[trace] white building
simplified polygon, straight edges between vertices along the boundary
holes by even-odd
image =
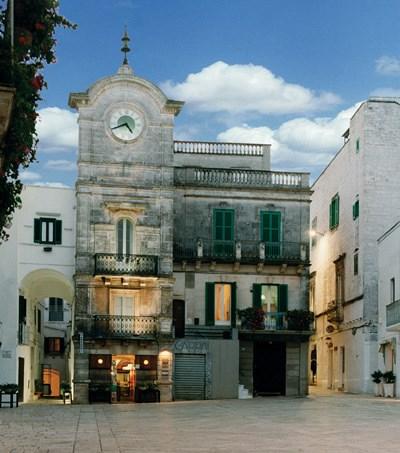
[[[328,388],[352,392],[372,392],[372,383],[370,375],[378,367],[378,347],[377,334],[378,312],[378,252],[377,239],[400,217],[400,179],[397,174],[400,163],[400,103],[395,99],[374,97],[363,103],[352,117],[349,128],[344,135],[345,143],[314,184],[311,208],[311,224],[316,233],[312,241],[311,256],[312,263],[310,289],[311,306],[316,315],[316,332],[311,345],[311,351],[316,348],[317,360],[317,384]]]
[[[378,364],[377,369],[383,372],[388,371],[393,371],[396,376],[400,377],[400,365],[398,360],[400,337],[400,300],[399,295],[400,273],[400,222],[398,221],[378,239],[379,285],[379,347]],[[396,386],[396,396],[400,397],[400,388],[398,384]]]
[[[56,338],[64,337],[64,343],[69,343],[64,333],[51,334],[47,331],[53,323],[49,321],[48,298],[62,299],[68,314],[72,305],[74,292],[73,283],[75,244],[75,191],[71,189],[29,186],[23,188],[22,197],[23,208],[15,212],[9,240],[0,246],[0,273],[1,277],[0,306],[0,383],[19,383],[21,401],[27,401],[33,398],[35,393],[44,392],[40,385],[43,381],[43,365],[47,363],[45,357],[45,336]],[[46,358],[52,363],[52,356],[60,356],[57,352]]]

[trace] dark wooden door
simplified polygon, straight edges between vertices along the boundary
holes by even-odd
[[[24,398],[24,358],[19,357],[18,360],[18,389],[19,391],[18,396],[18,400],[22,402],[23,402]]]
[[[253,375],[254,393],[260,395],[285,395],[286,381],[286,344],[279,342],[255,342],[254,346]]]
[[[178,338],[183,338],[185,335],[185,301],[183,300],[173,300],[173,321],[175,329],[175,337]]]

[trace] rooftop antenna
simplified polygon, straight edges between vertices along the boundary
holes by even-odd
[[[130,49],[128,45],[130,40],[129,36],[128,35],[126,25],[124,35],[122,38],[123,46],[121,49],[121,50],[124,54],[123,66],[124,65],[128,65],[127,53],[130,52]]]

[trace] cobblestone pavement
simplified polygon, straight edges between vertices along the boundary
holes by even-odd
[[[341,394],[314,393],[306,398],[294,398],[274,397],[249,400],[229,400],[121,405],[92,405],[26,404],[17,408],[0,408],[0,453],[42,453],[46,452],[65,453],[117,452],[160,453],[211,453],[316,452],[353,452],[399,451],[400,435],[400,400]]]

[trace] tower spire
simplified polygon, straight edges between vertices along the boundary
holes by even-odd
[[[122,38],[123,46],[121,49],[121,50],[124,54],[123,66],[124,65],[128,65],[127,53],[130,52],[129,43],[130,39],[128,35],[126,25],[124,35]]]

